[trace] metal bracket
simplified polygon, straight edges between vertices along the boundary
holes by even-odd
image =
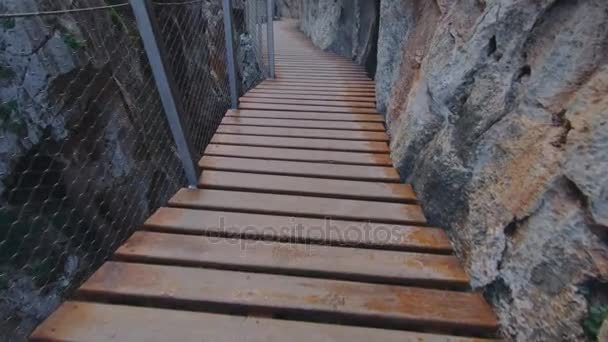
[[[154,12],[149,0],[129,0],[137,23],[138,30],[144,46],[146,53],[169,125],[182,163],[187,181],[189,186],[197,186],[197,173],[188,142],[186,138],[180,116],[183,112],[171,74],[166,69],[167,64],[161,49],[161,45],[155,37],[159,37],[159,30],[154,16]]]
[[[227,68],[229,79],[229,86],[231,101],[231,109],[237,109],[238,105],[238,98],[236,74],[236,66],[234,50],[232,12],[232,5],[231,0],[222,0],[223,8],[223,13],[225,44],[227,64]]]

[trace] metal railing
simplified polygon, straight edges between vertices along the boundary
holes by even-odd
[[[4,0],[0,7],[0,340],[21,340],[61,302],[62,298],[89,276],[155,209],[164,204],[180,187],[197,184],[196,164],[227,109],[237,105],[238,96],[272,74],[272,25],[267,24],[273,0],[242,0],[232,4],[230,0]]]

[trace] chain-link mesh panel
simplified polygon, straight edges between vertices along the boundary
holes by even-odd
[[[167,59],[175,80],[183,111],[182,116],[188,140],[194,151],[194,162],[198,160],[230,105],[229,80],[226,64],[226,50],[224,30],[222,1],[185,1],[181,3],[169,0],[154,3],[154,9]],[[234,47],[237,59],[238,76],[240,93],[246,92],[264,78],[260,65],[261,59],[257,57],[260,51],[254,43],[249,27],[246,22],[248,3],[242,1],[233,4],[232,15],[233,27],[235,40]],[[253,25],[251,29],[257,29]]]
[[[243,32],[240,32],[241,45],[241,49],[247,49],[250,53],[250,57],[246,59],[249,60],[252,65],[255,60],[255,64],[251,69],[250,75],[251,82],[249,84],[251,88],[264,79],[268,74],[268,69],[264,57],[266,54],[266,47],[265,43],[267,34],[266,29],[267,5],[266,0],[250,0],[243,3],[243,16],[235,16],[236,27],[242,27]],[[245,86],[247,75],[243,76]]]
[[[224,40],[224,27],[221,0],[215,1],[188,1],[183,3],[169,2],[154,2],[154,10],[161,36],[160,43],[164,46],[168,64],[175,80],[182,111],[182,119],[188,140],[192,147],[194,155],[194,162],[198,160],[230,104],[230,96],[228,90],[228,77],[226,65],[226,48]]]
[[[24,336],[59,303],[64,293],[76,286],[109,256],[112,251],[156,208],[165,202],[184,183],[183,174],[136,27],[128,5],[94,10],[53,15],[35,15],[1,18],[0,59],[2,74],[0,82],[0,269],[0,330],[8,341]],[[16,1],[5,1],[3,11],[16,12],[34,12],[71,9],[89,6],[108,6],[104,1]]]
[[[21,340],[61,302],[62,298],[91,274],[155,209],[164,204],[185,183],[184,174],[130,6],[126,0],[3,0],[0,4],[0,169],[0,340]],[[187,140],[195,152],[194,162],[200,157],[230,103],[229,94],[221,0],[153,1],[152,6],[160,37],[155,37],[163,49],[174,80]],[[263,79],[261,51],[262,21],[266,1],[236,1],[232,13],[240,88],[243,93]],[[255,13],[253,2],[263,3]]]

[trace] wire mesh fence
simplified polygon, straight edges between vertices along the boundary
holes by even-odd
[[[125,0],[3,0],[0,6],[0,340],[21,340],[60,303],[63,297],[90,275],[155,209],[164,204],[185,183],[184,170],[179,158],[131,8]],[[230,103],[225,57],[224,29],[221,0],[197,0],[193,1],[157,1],[152,4],[160,35],[157,39],[163,45],[183,109],[181,118],[196,161],[202,153]],[[263,79],[259,46],[251,38],[260,32],[245,22],[253,16],[248,1],[234,4],[233,15],[241,88],[241,93]]]
[[[201,154],[230,104],[230,96],[228,90],[228,77],[226,65],[226,48],[224,40],[224,27],[222,17],[222,1],[190,1],[180,4],[173,2],[158,2],[153,5],[160,32],[161,43],[165,48],[169,71],[173,74],[182,105],[182,121],[185,127],[187,139],[192,146],[194,162],[198,161]]]
[[[248,33],[246,39],[250,41],[252,51],[255,56],[255,60],[260,69],[260,73],[266,76],[268,72],[266,63],[264,59],[267,54],[265,45],[267,13],[267,0],[254,0],[245,2],[246,8],[245,26]]]
[[[267,0],[250,0],[248,1],[242,1],[238,4],[240,14],[235,16],[235,22],[238,29],[240,42],[239,53],[239,59],[243,80],[242,84],[245,91],[256,85],[267,76],[268,72],[264,57],[266,53],[263,42],[266,36],[265,25],[267,9]]]

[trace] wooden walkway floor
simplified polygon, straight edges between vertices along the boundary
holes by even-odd
[[[498,321],[481,294],[468,291],[469,279],[454,255],[444,230],[428,226],[412,187],[401,183],[391,163],[383,119],[375,110],[374,83],[360,67],[343,58],[318,50],[289,22],[275,23],[277,80],[266,80],[240,99],[240,110],[229,110],[200,162],[200,189],[181,189],[164,208],[159,209],[82,287],[33,333],[32,340],[71,341],[450,341],[471,341],[495,336]]]

